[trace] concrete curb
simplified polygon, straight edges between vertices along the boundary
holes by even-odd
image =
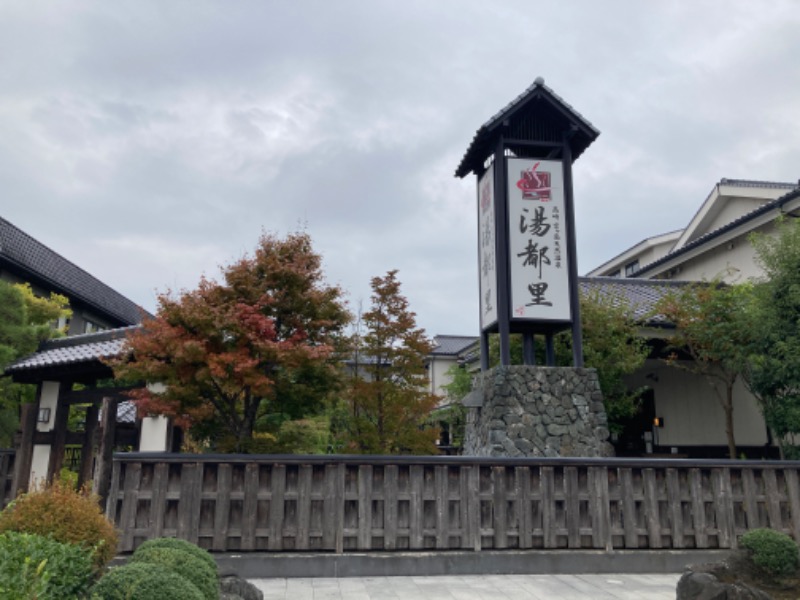
[[[698,550],[686,551],[664,550],[616,551],[575,550],[555,551],[530,551],[428,552],[367,553],[326,554],[320,553],[268,553],[214,554],[221,574],[235,574],[246,579],[265,578],[404,576],[518,574],[649,573],[682,573],[688,565],[720,561],[730,555],[730,550]]]

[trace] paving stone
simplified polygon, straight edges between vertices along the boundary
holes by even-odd
[[[253,579],[249,580],[264,594],[265,600],[392,600],[397,599],[420,600],[581,600],[588,598],[602,600],[673,600],[680,574],[586,574],[582,575],[469,575],[461,576],[341,578]]]

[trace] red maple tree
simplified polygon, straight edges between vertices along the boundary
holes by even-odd
[[[140,388],[132,393],[141,413],[165,415],[217,449],[241,452],[249,449],[256,421],[277,401],[276,391],[309,366],[323,366],[333,382],[337,375],[333,357],[333,341],[349,321],[340,288],[324,283],[320,256],[313,251],[310,237],[304,233],[294,233],[283,239],[264,233],[253,256],[248,256],[222,269],[223,283],[202,278],[196,290],[183,291],[176,297],[169,293],[159,295],[157,316],[130,335],[127,341],[128,355],[113,362],[116,378],[160,383],[165,385]]]

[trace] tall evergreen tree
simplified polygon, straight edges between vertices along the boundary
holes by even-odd
[[[373,277],[372,282],[371,308],[360,316],[359,325],[353,337],[353,375],[348,391],[348,415],[346,419],[343,449],[350,452],[378,454],[431,454],[436,452],[437,429],[424,426],[425,419],[437,405],[438,397],[428,391],[429,384],[425,362],[433,347],[424,330],[416,326],[415,314],[409,310],[409,302],[401,293],[396,270],[391,270],[383,277]]]

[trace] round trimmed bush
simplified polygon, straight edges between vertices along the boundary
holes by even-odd
[[[197,556],[181,549],[162,547],[140,547],[131,558],[131,563],[142,563],[163,566],[192,582],[206,600],[217,600],[219,596],[219,586],[216,567],[212,568],[203,560]]]
[[[97,496],[85,491],[76,491],[68,483],[56,482],[49,486],[31,491],[20,496],[0,513],[0,532],[13,531],[48,536],[59,542],[80,545],[90,550],[94,559],[95,566],[99,569],[105,566],[116,554],[118,536],[113,526],[100,510]]]
[[[204,600],[204,596],[193,583],[164,566],[156,564],[141,562],[132,562],[125,565],[110,569],[98,582],[92,589],[92,598],[98,598],[104,600]]]
[[[160,538],[155,538],[144,542],[137,548],[137,552],[141,550],[154,547],[175,549],[183,551],[197,557],[206,562],[215,574],[217,573],[217,566],[215,561],[209,552],[186,540],[175,538],[164,537]]]
[[[749,552],[749,557],[758,569],[771,576],[788,575],[796,571],[798,564],[798,546],[790,536],[770,529],[755,529],[743,535],[739,544]]]
[[[90,551],[76,545],[58,542],[50,538],[38,535],[15,532],[0,533],[0,598],[35,598],[39,600],[58,600],[83,597],[93,582],[95,572]]]

